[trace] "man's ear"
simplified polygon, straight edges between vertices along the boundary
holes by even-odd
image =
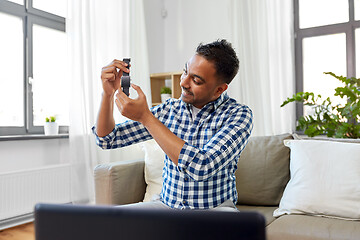
[[[223,93],[223,92],[227,90],[228,86],[228,85],[227,83],[223,83],[218,86],[217,87],[215,94],[217,98],[218,97]]]

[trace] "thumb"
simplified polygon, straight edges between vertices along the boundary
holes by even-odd
[[[131,84],[134,89],[135,89],[139,96],[140,97],[145,97],[145,95],[142,90],[138,85],[132,84]]]

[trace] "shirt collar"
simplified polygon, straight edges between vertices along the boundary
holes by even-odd
[[[215,100],[211,102],[210,102],[204,106],[201,110],[202,112],[205,109],[210,112],[211,110],[215,110],[223,103],[229,99],[227,92],[225,92],[221,94],[220,97]],[[181,101],[184,105],[190,112],[191,106],[191,104],[186,103],[181,100]]]
[[[229,97],[227,93],[228,92],[225,92],[221,94],[219,98],[214,101],[207,104],[206,106],[210,104],[212,104],[214,108],[215,111],[221,104],[222,104],[229,99]]]

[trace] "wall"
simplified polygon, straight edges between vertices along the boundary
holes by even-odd
[[[165,29],[165,18],[161,15],[167,13],[163,12],[164,8],[164,0],[143,0],[144,5],[145,21],[146,28],[148,49],[149,58],[149,67],[150,73],[156,73],[164,71],[164,63],[165,51],[164,47],[165,43],[164,33]]]
[[[231,14],[232,0],[199,0],[195,1],[191,0],[152,0],[148,1],[144,1],[148,43],[149,53],[150,73],[174,71],[181,71],[185,63],[194,53],[198,44],[202,42],[206,43],[223,38],[230,40],[231,36],[231,23],[230,18]],[[167,12],[167,17],[161,18],[161,11],[160,7]]]
[[[70,181],[70,169],[68,163],[70,162],[69,153],[69,139],[60,138],[62,139],[43,139],[0,141],[0,229],[7,228],[31,221],[32,217],[29,214],[33,211],[35,203],[39,202],[60,203],[71,202]]]
[[[65,163],[69,163],[69,139],[40,139],[38,140],[30,140],[8,141],[0,141],[0,173],[16,171],[36,168],[40,167]]]

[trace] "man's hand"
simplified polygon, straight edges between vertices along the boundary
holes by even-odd
[[[126,68],[127,64],[125,62],[115,59],[108,65],[102,68],[101,75],[102,84],[103,88],[103,92],[101,104],[98,116],[97,124],[96,125],[96,129],[98,136],[102,137],[107,135],[113,130],[115,126],[115,122],[113,116],[114,94],[117,89],[121,87],[120,79],[124,71],[129,73],[129,69]]]
[[[139,86],[132,84],[132,87],[136,90],[138,94],[138,98],[134,99],[131,99],[119,89],[118,94],[117,92],[115,102],[121,114],[126,117],[135,121],[142,123],[169,158],[177,165],[180,152],[185,142],[173,133],[162,123],[152,114],[147,105],[146,99],[145,95]]]
[[[139,96],[135,99],[131,99],[119,89],[118,94],[117,92],[115,102],[121,114],[126,117],[132,120],[144,123],[148,117],[149,115],[153,116],[148,107],[145,94],[143,92],[140,87],[134,84],[130,85],[137,91],[138,95]]]
[[[129,73],[131,71],[125,67],[128,65],[124,62],[116,59],[114,59],[111,63],[106,66],[102,68],[101,77],[104,94],[108,96],[113,96],[116,90],[119,89],[121,84],[120,81],[123,72],[125,72]]]

